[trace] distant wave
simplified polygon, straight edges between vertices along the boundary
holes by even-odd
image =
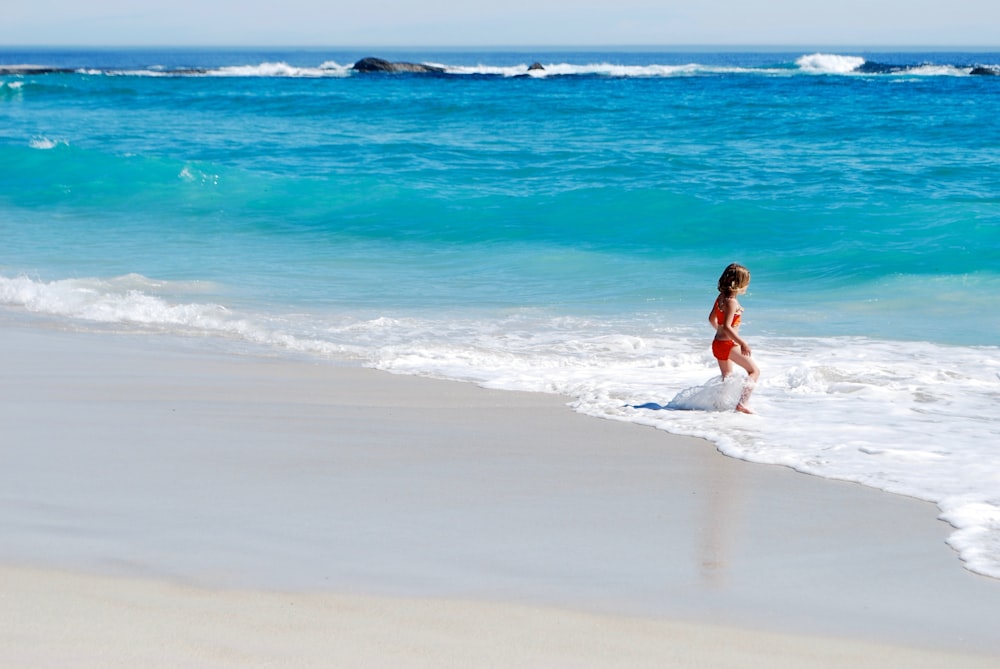
[[[351,65],[341,65],[334,62],[326,62],[316,67],[299,67],[290,65],[284,62],[264,62],[256,65],[229,66],[214,68],[175,68],[153,67],[142,69],[83,69],[75,71],[82,74],[117,76],[178,77],[192,77],[301,78],[343,77],[351,75]]]
[[[653,78],[723,75],[789,76],[798,74],[845,75],[967,76],[974,75],[1000,75],[1000,64],[964,63],[927,63],[893,64],[867,60],[860,56],[823,53],[801,55],[795,61],[762,66],[716,65],[702,63],[627,65],[604,62],[577,64],[561,62],[540,64],[542,68],[526,63],[512,65],[425,63],[441,70],[430,75],[420,73],[415,76],[493,77],[504,78],[522,77],[539,79],[557,77]],[[284,62],[263,62],[258,64],[209,68],[169,68],[158,66],[137,69],[85,68],[71,70],[38,66],[0,66],[0,75],[25,74],[73,73],[91,75],[153,77],[249,77],[272,78],[324,78],[359,76],[353,69],[353,63],[347,64],[327,60],[314,67],[294,66]]]
[[[60,140],[39,136],[31,139],[28,145],[32,148],[42,150],[50,150],[55,148],[60,145],[64,145],[68,146],[68,141],[59,139]]]
[[[134,273],[110,278],[85,277],[64,279],[46,282],[23,276],[10,277],[0,276],[0,307],[20,307],[29,312],[108,326],[130,332],[145,331],[230,338],[296,352],[324,355],[350,355],[352,349],[326,340],[290,334],[283,329],[284,321],[259,314],[235,312],[222,304],[191,300],[213,292],[213,284],[196,281],[160,281]]]
[[[835,74],[848,74],[858,71],[866,62],[864,58],[853,56],[847,56],[832,54],[815,53],[810,55],[805,55],[796,60],[796,64],[801,71],[814,73]]]

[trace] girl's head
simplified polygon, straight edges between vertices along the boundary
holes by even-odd
[[[718,289],[721,294],[726,297],[731,297],[736,295],[747,288],[750,282],[750,273],[747,268],[737,263],[732,263],[725,269],[720,278],[718,284]]]

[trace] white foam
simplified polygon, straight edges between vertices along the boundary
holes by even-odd
[[[746,379],[736,373],[723,379],[720,375],[703,384],[682,390],[667,404],[666,409],[697,411],[733,411],[738,404],[747,386]]]
[[[68,145],[68,142],[64,140],[54,139],[43,137],[34,137],[29,142],[29,146],[34,149],[43,150],[50,150],[54,149],[60,145]]]
[[[165,325],[189,325],[208,324],[214,315],[226,312],[223,306],[207,304],[172,304],[161,298],[149,295],[149,291],[163,289],[166,284],[149,280],[139,275],[127,275],[110,280],[92,279],[72,279],[49,282],[39,282],[26,277],[0,278],[0,304],[21,306],[31,311],[66,316],[104,323],[135,323]]]
[[[921,65],[910,68],[898,74],[917,76],[964,76],[969,75],[971,68],[961,68],[950,65]]]
[[[349,69],[338,65],[333,62],[327,62],[317,67],[296,67],[283,62],[267,62],[256,65],[223,67],[205,72],[209,76],[232,77],[276,77],[299,78],[312,78],[336,76],[345,76],[349,75]]]
[[[802,56],[796,60],[796,64],[803,72],[825,74],[849,74],[865,63],[865,59],[861,57],[819,53]]]
[[[104,71],[92,70],[84,72],[85,74],[96,75],[135,77],[155,77],[163,78],[175,76],[172,72],[162,70],[157,66],[149,69],[131,70],[118,70]]]
[[[162,66],[153,66],[149,68],[130,70],[80,70],[82,74],[116,76],[155,77],[217,77],[248,78],[308,78],[345,77],[350,75],[352,66],[343,66],[333,61],[327,61],[316,67],[305,67],[293,66],[283,62],[266,62],[254,65],[228,66],[218,68],[183,70],[167,69]]]
[[[194,297],[217,292],[212,286],[203,282],[156,281],[135,273],[109,279],[93,278],[68,279],[46,282],[23,276],[9,278],[0,276],[0,305],[20,307],[32,312],[59,316],[91,322],[119,326],[123,329],[144,329],[165,332],[226,337],[301,352],[328,355],[352,355],[351,349],[333,342],[290,334],[282,328],[287,322],[282,318],[259,314],[241,313],[214,302],[190,301]]]
[[[334,61],[326,61],[319,65],[318,69],[329,75],[344,76],[349,75],[353,65],[349,64],[345,66]]]

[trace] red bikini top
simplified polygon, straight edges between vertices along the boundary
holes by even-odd
[[[725,320],[725,312],[721,306],[722,297],[720,296],[715,303],[715,309],[717,322],[718,326],[724,324]],[[742,307],[740,307],[734,316],[732,326],[735,327],[739,325],[741,320]]]

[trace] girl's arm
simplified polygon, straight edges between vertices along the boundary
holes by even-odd
[[[748,356],[751,354],[749,345],[741,338],[733,324],[734,319],[739,309],[739,304],[735,298],[731,298],[726,300],[724,304],[724,321],[720,326],[721,331],[727,335],[732,340],[741,347],[743,354]]]

